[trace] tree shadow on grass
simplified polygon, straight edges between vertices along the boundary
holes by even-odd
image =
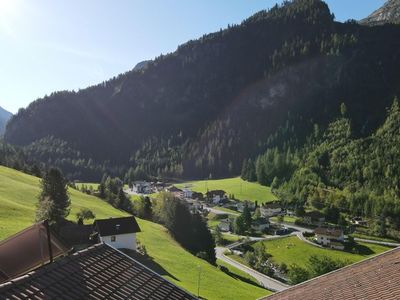
[[[375,253],[373,250],[368,247],[367,246],[358,244],[356,247],[356,253],[360,254],[361,255],[371,255]]]
[[[250,279],[234,273],[230,271],[227,267],[223,266],[222,265],[221,271],[233,278],[237,280],[239,280],[257,287],[265,288],[262,285]]]
[[[127,249],[123,249],[122,251],[126,254],[134,259],[152,270],[158,274],[162,276],[168,276],[173,279],[177,281],[181,281],[180,280],[163,268],[161,265],[154,261],[152,257],[143,255],[135,251]]]

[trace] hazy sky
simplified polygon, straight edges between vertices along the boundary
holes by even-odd
[[[14,113],[21,107],[25,107],[34,100],[54,91],[77,89],[101,82],[133,68],[137,62],[155,57],[162,53],[174,51],[178,45],[186,41],[239,22],[258,11],[273,6],[279,0],[63,0],[0,0],[0,105]],[[338,20],[361,19],[383,4],[386,0],[326,0]]]

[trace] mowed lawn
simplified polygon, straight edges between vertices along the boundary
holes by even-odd
[[[145,247],[153,262],[149,266],[166,278],[192,293],[197,295],[197,287],[199,268],[201,273],[200,295],[207,299],[255,299],[270,294],[270,292],[255,285],[238,270],[230,268],[231,274],[229,275],[186,251],[171,237],[163,226],[147,221],[138,219],[142,232],[138,233],[138,238]],[[11,169],[0,166],[0,240],[5,238],[31,225],[34,221],[40,179]],[[98,218],[118,217],[128,215],[114,208],[105,202],[95,197],[87,195],[71,189],[72,209],[69,219],[74,219],[77,211],[82,207],[87,207],[94,211]]]
[[[163,226],[152,222],[138,219],[142,232],[138,234],[138,240],[146,246],[147,252],[156,264],[155,270],[166,278],[196,295],[197,295],[198,277],[200,271],[200,296],[205,299],[224,299],[228,300],[241,299],[256,299],[272,293],[258,286],[256,286],[254,280],[252,280],[242,272],[234,268],[229,267],[231,275],[224,273],[216,267],[194,256],[185,250],[171,237]],[[150,262],[149,267],[154,267]],[[243,279],[250,282],[242,281]]]
[[[354,254],[347,252],[337,250],[323,249],[308,244],[302,241],[298,237],[294,236],[285,238],[268,241],[263,241],[267,253],[271,254],[274,262],[278,264],[285,263],[288,267],[292,264],[296,264],[302,267],[307,267],[308,260],[313,255],[325,255],[337,260],[347,261],[351,263],[357,262],[371,256],[381,253],[392,248],[373,244],[360,243],[364,251],[364,254]]]
[[[0,166],[0,240],[5,238],[29,226],[34,222],[35,216],[36,205],[38,201],[38,196],[40,192],[39,183],[40,179],[5,167]],[[75,221],[75,215],[81,208],[85,207],[90,209],[95,213],[97,218],[103,218],[124,216],[128,214],[116,209],[105,202],[86,194],[81,193],[73,189],[69,189],[72,205],[71,211],[68,218]]]
[[[211,180],[191,181],[175,185],[176,187],[181,188],[187,187],[194,191],[205,193],[209,190],[218,190],[216,189],[224,190],[228,195],[233,194],[237,200],[242,200],[258,201],[258,203],[270,202],[277,199],[272,193],[270,187],[263,186],[257,183],[248,182],[243,180],[239,177],[232,178]]]

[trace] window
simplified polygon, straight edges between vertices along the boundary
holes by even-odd
[[[116,236],[111,236],[111,242],[115,242],[116,240]]]

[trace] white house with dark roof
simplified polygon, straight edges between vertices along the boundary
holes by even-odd
[[[328,228],[320,227],[315,229],[314,234],[315,232],[315,238],[317,242],[318,243],[324,246],[329,247],[333,249],[339,250],[343,250],[344,248],[344,234],[342,229]]]
[[[93,225],[95,230],[98,234],[99,239],[100,241],[118,249],[127,249],[136,250],[137,245],[136,238],[136,233],[141,231],[135,217],[131,216],[130,217],[114,218],[96,220]]]

